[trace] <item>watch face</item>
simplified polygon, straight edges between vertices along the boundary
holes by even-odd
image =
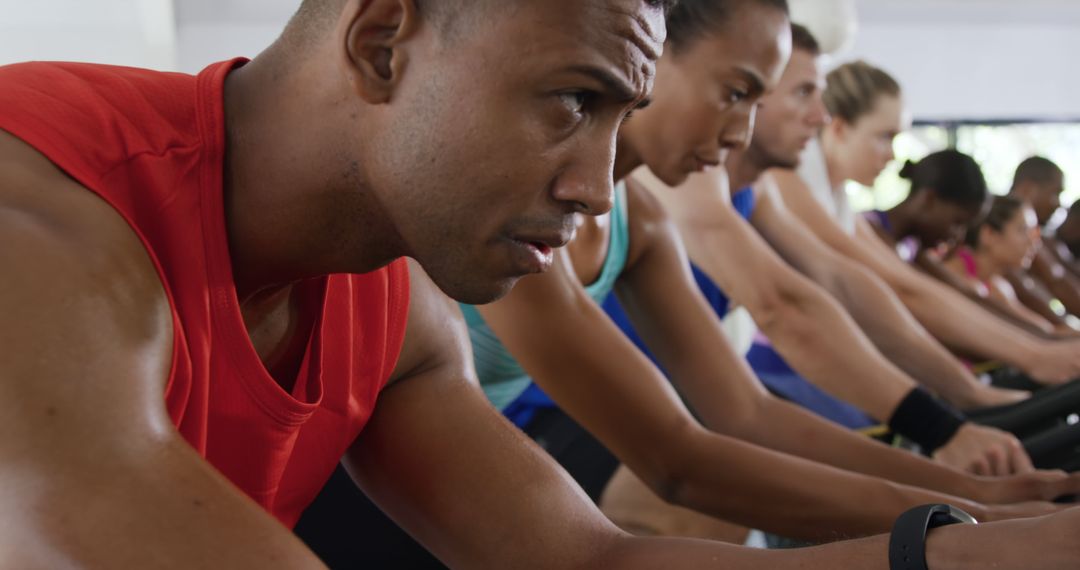
[[[969,524],[977,524],[977,521],[969,514],[955,507],[947,506],[947,510],[938,510],[932,513],[929,521],[928,528],[932,528],[954,524],[962,523]]]

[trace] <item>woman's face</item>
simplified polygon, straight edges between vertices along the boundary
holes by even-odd
[[[775,86],[791,52],[790,23],[783,12],[757,3],[743,3],[723,30],[697,38],[677,52],[669,44],[658,63],[651,105],[635,114],[620,131],[622,142],[668,186],[680,185],[691,173],[723,164],[730,149],[745,148],[750,139],[757,104],[762,95]]]
[[[857,119],[853,124],[838,117],[826,128],[829,136],[825,136],[825,150],[831,164],[840,169],[842,177],[866,186],[872,186],[877,177],[894,158],[893,139],[910,125],[901,98],[889,95],[881,95],[870,112]]]
[[[914,231],[923,246],[932,248],[942,246],[951,247],[961,242],[968,228],[985,214],[988,203],[969,205],[962,205],[939,198],[933,189],[922,189],[926,194],[919,210],[919,215],[914,224]]]
[[[1001,266],[1012,269],[1028,267],[1041,244],[1036,213],[1031,207],[1026,206],[1016,212],[1010,220],[998,231],[988,226],[983,227],[980,239],[980,248],[997,260]]]

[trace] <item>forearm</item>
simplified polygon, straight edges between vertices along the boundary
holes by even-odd
[[[926,277],[916,275],[909,281],[913,282],[899,288],[897,292],[906,305],[920,322],[938,339],[956,351],[988,359],[993,359],[1022,368],[1030,367],[1037,350],[1038,340],[1031,335],[1008,324],[975,304],[959,293]]]
[[[1046,286],[1050,293],[1064,305],[1066,311],[1071,314],[1080,315],[1080,281],[1074,278],[1070,275],[1065,275],[1060,279],[1053,280],[1046,284]],[[1044,316],[1049,319],[1055,319],[1054,323],[1062,323],[1065,321],[1050,309],[1048,303],[1045,303],[1039,308],[1046,307]],[[1039,314],[1044,314],[1041,309]]]
[[[889,285],[914,316],[934,337],[954,351],[982,358],[999,361],[1026,369],[1032,365],[1038,354],[1038,340],[989,313],[956,291],[919,272],[899,259],[881,243],[872,230],[863,223],[858,226],[857,233],[860,243],[845,237],[837,246],[840,251],[871,269]]]
[[[736,570],[764,568],[787,568],[805,570],[833,570],[837,568],[855,568],[869,570],[886,570],[890,568],[888,552],[889,535],[882,535],[798,549],[762,550],[677,539],[639,538],[623,537],[612,543],[596,567],[613,568],[722,568]],[[1066,511],[1052,516],[975,525],[960,524],[930,529],[925,544],[926,566],[931,570],[967,570],[973,568],[995,568],[999,570],[1028,570],[1034,567],[1044,570],[1074,570],[1080,560],[1080,548],[1075,538],[1078,513]]]
[[[976,378],[968,372],[952,354],[933,338],[902,304],[885,283],[872,274],[845,261],[839,269],[842,278],[833,280],[830,291],[845,307],[862,329],[888,359],[925,386],[956,406],[963,408],[975,407],[984,404],[977,398],[980,386]]]
[[[771,397],[766,397],[753,416],[745,421],[733,435],[766,447],[843,469],[976,501],[981,500],[980,493],[984,491],[974,477],[911,453],[886,446],[867,437],[826,421],[803,409],[788,402]],[[965,504],[965,508],[976,509],[975,505]],[[783,430],[774,429],[776,425],[786,426]]]
[[[137,461],[115,454],[86,457],[85,464],[37,465],[45,470],[23,470],[9,463],[0,490],[0,503],[6,505],[0,524],[2,541],[11,541],[9,549],[0,544],[0,553],[16,552],[25,564],[11,564],[0,554],[0,566],[9,567],[191,568],[216,567],[239,568],[324,568],[317,558],[287,529],[243,495],[180,440],[161,445],[138,450],[142,457]]]
[[[684,439],[688,456],[699,457],[693,463],[683,462],[687,469],[674,475],[670,490],[653,489],[671,502],[744,525],[799,539],[825,541],[884,532],[904,509],[923,503],[959,499],[835,468],[714,434]]]
[[[1041,305],[1034,310],[1051,320],[1058,316],[1050,310],[1049,303],[1054,297],[1061,302],[1068,313],[1080,315],[1080,281],[1066,267],[1051,246],[1040,249],[1032,261],[1030,268],[1025,271],[1015,270],[1009,277],[1018,294],[1026,293],[1033,297],[1041,297]],[[1043,313],[1049,311],[1052,316]]]
[[[932,570],[966,570],[972,568],[994,568],[1002,570],[1026,570],[1033,567],[1042,570],[1073,570],[1080,564],[1080,547],[1075,537],[1080,521],[1080,509],[1071,509],[1054,515],[975,525],[953,525],[932,530],[928,534],[926,545],[927,567]]]
[[[760,319],[751,307],[751,313],[778,351],[793,368],[813,383],[836,397],[852,403],[881,421],[888,420],[899,403],[915,386],[915,382],[882,356],[838,305],[824,293],[814,290],[792,300],[770,318]]]
[[[888,538],[883,536],[847,541],[808,548],[771,550],[751,548],[692,539],[644,537],[622,537],[613,543],[589,568],[610,568],[652,570],[657,568],[696,569],[755,570],[763,568],[814,570],[834,570],[838,568],[856,568],[868,570],[885,570],[889,568],[887,550]]]

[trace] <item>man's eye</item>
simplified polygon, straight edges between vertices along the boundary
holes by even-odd
[[[728,98],[728,102],[732,104],[736,104],[741,102],[747,99],[749,95],[746,91],[735,89],[729,90]]]
[[[574,91],[560,94],[559,96],[561,101],[569,111],[575,114],[583,114],[589,99],[589,93],[582,91]]]

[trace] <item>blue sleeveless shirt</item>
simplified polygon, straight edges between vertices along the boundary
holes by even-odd
[[[795,372],[770,345],[755,344],[747,356],[748,363],[765,386],[773,393],[836,423],[854,429],[870,426],[877,423],[857,408],[828,394]],[[716,314],[722,319],[729,312],[730,299],[698,266],[691,262],[691,270],[702,293]],[[613,294],[604,304],[605,310],[637,347],[663,369],[638,335]],[[733,206],[741,217],[749,221],[753,214],[756,203],[755,194],[750,186],[733,193],[731,198]]]

